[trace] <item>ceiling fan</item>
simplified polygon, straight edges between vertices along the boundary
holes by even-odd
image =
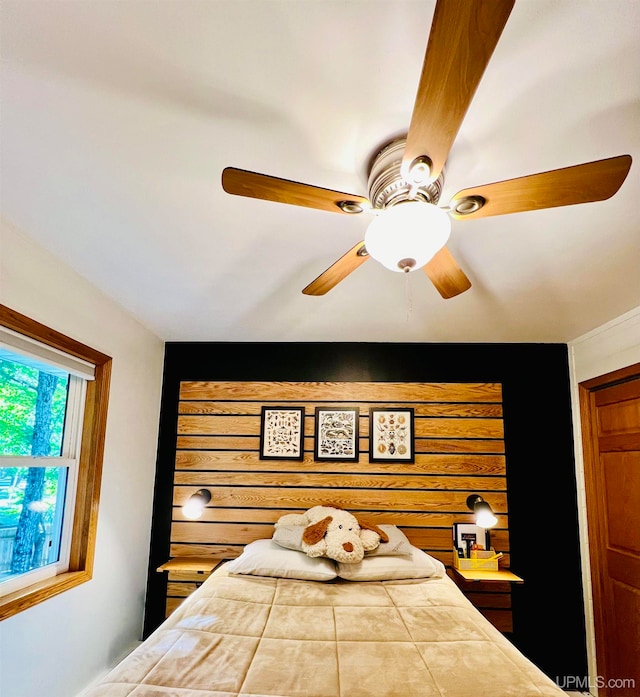
[[[443,185],[445,163],[469,106],[512,10],[516,0],[437,0],[411,121],[406,137],[388,142],[371,161],[367,197],[340,192],[237,168],[225,168],[222,174],[222,188],[230,194],[313,208],[350,215],[366,212],[376,214],[363,239],[301,291],[308,295],[324,295],[371,256],[392,270],[407,272],[422,268],[443,298],[451,298],[469,289],[471,282],[446,247],[450,229],[450,219],[463,220],[604,200],[616,194],[628,174],[633,159],[628,154],[465,189],[455,194],[447,208],[437,207]]]

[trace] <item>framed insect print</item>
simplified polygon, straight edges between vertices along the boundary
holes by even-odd
[[[304,408],[283,406],[269,407],[263,406],[261,417],[260,444],[260,459],[282,459],[303,460],[304,454]]]
[[[369,436],[369,458],[371,462],[384,462],[393,461],[414,462],[414,408],[408,408],[396,409],[372,407],[370,411]]]
[[[314,455],[316,461],[359,461],[359,408],[334,408],[316,407],[315,416],[315,438]]]

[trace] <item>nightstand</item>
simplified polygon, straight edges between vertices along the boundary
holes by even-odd
[[[524,583],[523,579],[507,569],[491,570],[464,570],[450,566],[447,573],[471,603],[501,632],[508,635],[513,631],[513,622],[511,606],[511,589],[514,584],[518,585]]]
[[[167,593],[165,611],[165,616],[169,616],[183,601],[187,597],[208,578],[215,569],[228,558],[214,555],[205,556],[185,556],[172,558],[157,568],[156,572],[168,572]]]

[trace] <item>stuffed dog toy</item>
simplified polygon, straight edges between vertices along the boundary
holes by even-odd
[[[340,508],[331,506],[316,506],[301,514],[290,514],[280,517],[275,527],[286,525],[298,525],[305,526],[302,536],[302,551],[311,557],[327,557],[343,563],[356,563],[362,561],[365,551],[376,549],[381,541],[388,542],[388,537],[385,532],[376,526],[361,522],[352,514]]]

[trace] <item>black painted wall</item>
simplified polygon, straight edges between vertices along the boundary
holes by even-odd
[[[184,380],[481,382],[502,382],[510,528],[511,567],[526,580],[512,589],[514,631],[510,638],[519,649],[553,679],[587,674],[585,629],[580,558],[567,346],[563,344],[430,344],[366,343],[203,343],[170,343],[166,344],[153,520],[144,631],[145,638],[164,618],[166,578],[154,570],[168,558],[179,382]]]

